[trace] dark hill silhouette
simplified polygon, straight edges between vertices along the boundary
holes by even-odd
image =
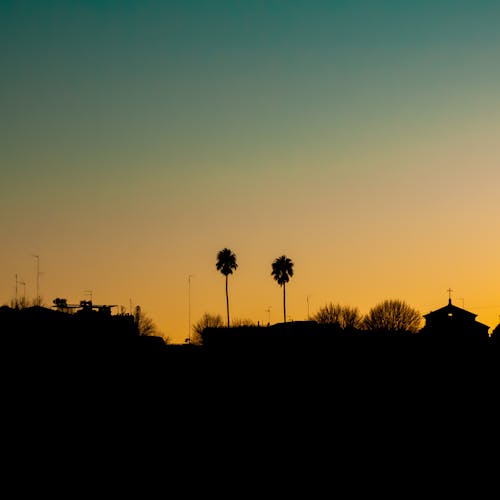
[[[222,366],[228,364],[237,371],[249,370],[259,375],[269,370],[272,374],[282,369],[288,374],[305,373],[315,377],[350,377],[350,381],[357,379],[364,380],[367,384],[384,381],[390,383],[405,381],[414,383],[442,376],[450,377],[450,383],[454,383],[467,373],[470,381],[483,382],[492,376],[500,361],[500,353],[488,338],[471,337],[468,341],[461,338],[456,344],[452,341],[445,342],[442,337],[435,337],[413,333],[370,332],[356,329],[342,330],[335,325],[322,325],[311,322],[292,322],[278,324],[271,327],[207,328],[202,334],[203,344],[200,348],[210,363]]]
[[[275,324],[271,326],[209,327],[202,330],[200,345],[181,346],[166,345],[162,338],[140,336],[132,315],[112,315],[108,312],[84,309],[72,314],[36,306],[22,309],[15,309],[3,306],[0,310],[1,341],[6,349],[43,354],[49,352],[55,354],[72,353],[76,355],[80,352],[91,353],[121,351],[137,352],[141,350],[162,353],[170,359],[209,356],[224,356],[231,353],[238,356],[252,358],[265,357],[275,360],[283,360],[290,356],[324,359],[337,356],[342,357],[370,359],[384,358],[391,359],[404,357],[411,358],[443,356],[445,352],[484,353],[495,353],[498,349],[498,335],[490,337],[482,330],[478,333],[475,329],[479,323],[471,321],[472,329],[462,328],[457,330],[441,327],[440,323],[428,324],[418,333],[381,331],[368,331],[352,327],[343,329],[337,324],[320,324],[313,321],[299,321]]]
[[[428,451],[443,434],[443,423],[455,425],[476,420],[472,428],[461,430],[460,444],[468,432],[478,435],[478,419],[489,417],[497,392],[494,369],[498,366],[498,352],[489,345],[454,349],[417,334],[372,333],[356,329],[342,330],[336,325],[322,325],[312,322],[288,322],[265,327],[214,328],[203,331],[203,345],[160,345],[155,339],[146,349],[129,319],[93,316],[79,317],[41,308],[22,310],[1,308],[4,380],[14,397],[8,399],[17,421],[25,422],[24,437],[48,436],[44,449],[51,449],[59,425],[67,424],[62,441],[74,433],[84,441],[97,435],[107,443],[113,433],[118,444],[130,450],[132,436],[156,445],[161,437],[167,442],[165,450],[178,461],[178,455],[172,453],[172,439],[192,458],[193,450],[208,454],[189,471],[205,470],[224,439],[229,446],[226,454],[233,460],[254,449],[258,460],[269,460],[275,468],[277,458],[296,460],[301,446],[309,461],[318,445],[327,445],[337,455],[350,450],[349,462],[359,471],[358,460],[379,460],[393,444],[397,459],[424,446]],[[50,416],[50,422],[35,426],[44,416]],[[69,445],[79,451],[86,443],[76,445],[74,439]],[[100,443],[94,443],[93,450],[99,456]],[[269,443],[278,448],[269,455]]]
[[[319,324],[313,321],[282,322],[268,327],[253,326],[205,328],[201,334],[202,344],[168,345],[159,337],[140,337],[131,315],[113,315],[92,311],[70,314],[40,307],[16,310],[3,306],[0,310],[1,340],[5,359],[43,370],[48,366],[58,368],[61,377],[68,368],[73,373],[83,367],[94,366],[104,370],[114,370],[126,377],[133,373],[135,378],[149,382],[153,380],[174,381],[184,387],[206,387],[238,380],[242,383],[270,381],[284,378],[302,383],[307,379],[312,387],[323,387],[329,382],[343,380],[345,384],[359,383],[363,387],[407,383],[415,385],[427,379],[449,377],[450,383],[455,384],[466,376],[473,386],[495,379],[500,357],[500,343],[489,337],[460,337],[458,341],[445,336],[416,333],[371,332],[355,328],[341,329],[337,324]]]

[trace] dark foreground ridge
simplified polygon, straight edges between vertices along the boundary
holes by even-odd
[[[458,329],[424,329],[419,333],[372,331],[344,329],[311,321],[283,323],[267,327],[254,326],[207,328],[202,333],[199,344],[169,345],[161,337],[139,335],[131,315],[87,314],[69,314],[40,307],[17,310],[2,306],[0,313],[4,363],[9,362],[47,369],[64,366],[70,370],[86,369],[90,366],[103,369],[132,370],[156,371],[158,376],[197,378],[198,385],[215,374],[230,377],[238,375],[254,379],[280,373],[283,377],[297,375],[323,378],[337,375],[346,378],[406,377],[421,381],[432,374],[466,375],[472,378],[492,377],[500,364],[500,343],[497,335],[490,336]]]
[[[58,455],[62,462],[88,448],[93,461],[104,460],[106,470],[111,466],[108,457],[130,456],[132,443],[146,444],[155,449],[154,455],[136,455],[149,467],[152,456],[164,455],[192,471],[212,470],[212,477],[219,478],[221,458],[231,471],[253,456],[259,465],[251,465],[251,482],[255,480],[256,468],[266,462],[274,472],[278,464],[301,468],[316,456],[316,462],[329,464],[324,476],[330,478],[332,462],[324,462],[325,451],[343,464],[355,465],[356,477],[363,464],[387,463],[387,453],[397,465],[403,457],[421,457],[421,451],[462,448],[467,441],[487,443],[497,425],[494,417],[498,390],[500,349],[496,338],[457,336],[452,343],[447,332],[440,336],[382,332],[340,331],[334,327],[308,322],[296,322],[263,327],[215,328],[204,330],[201,344],[168,345],[157,337],[140,337],[128,319],[93,316],[79,319],[50,310],[34,309],[18,312],[4,307],[1,311],[3,398],[9,423],[3,425],[34,448],[53,451],[55,442],[63,443],[65,452]],[[103,443],[113,443],[112,455],[98,456]],[[402,459],[402,470],[410,470]]]

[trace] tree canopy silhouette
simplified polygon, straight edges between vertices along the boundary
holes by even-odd
[[[334,304],[330,302],[319,309],[312,319],[321,324],[333,324],[338,325],[338,327],[342,329],[353,328],[359,328],[362,323],[362,316],[359,311],[359,309],[355,307],[345,306],[338,304]]]
[[[226,302],[227,316],[227,326],[229,329],[230,323],[229,307],[228,284],[228,275],[233,273],[233,271],[237,269],[238,265],[236,261],[236,256],[229,248],[224,248],[218,252],[217,257],[216,266],[217,270],[221,272],[225,277]]]
[[[411,307],[403,301],[399,300],[385,300],[372,308],[364,318],[363,323],[363,327],[367,330],[390,333],[399,333],[403,332],[412,333],[417,333],[420,328],[422,317],[420,313],[415,309]]]
[[[272,264],[272,270],[271,274],[275,280],[279,285],[283,287],[283,304],[284,322],[286,322],[286,284],[294,274],[293,268],[294,264],[290,258],[286,257],[286,255],[282,255],[274,260]]]
[[[158,329],[152,318],[145,313],[138,304],[135,309],[134,318],[134,322],[136,326],[139,336],[154,336],[158,334]]]
[[[223,327],[223,320],[221,316],[217,314],[204,313],[200,320],[194,324],[193,329],[194,336],[193,343],[196,344],[202,344],[202,333],[206,328],[210,328]]]

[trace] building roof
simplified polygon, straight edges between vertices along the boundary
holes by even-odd
[[[441,308],[424,315],[423,315],[426,320],[426,324],[442,324],[445,319],[449,319],[454,320],[453,323],[458,322],[460,324],[467,324],[474,323],[476,328],[478,327],[482,327],[489,330],[489,326],[479,322],[475,319],[478,315],[459,307],[453,305],[450,298],[447,305]]]
[[[450,298],[447,305],[434,311],[432,311],[424,315],[423,314],[424,318],[440,316],[453,316],[457,315],[465,319],[466,317],[470,321],[477,317],[477,314],[475,314],[462,308],[453,305]]]

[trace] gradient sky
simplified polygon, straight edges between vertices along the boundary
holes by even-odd
[[[0,173],[0,303],[8,304],[15,295],[15,274],[24,283],[29,300],[36,294],[36,259],[39,254],[40,294],[48,307],[56,296],[76,303],[91,296],[96,304],[140,305],[170,341],[181,342],[204,312],[225,316],[224,277],[215,269],[216,253],[225,246],[236,252],[239,268],[229,279],[231,317],[271,323],[282,320],[282,290],[271,277],[271,261],[284,253],[295,262],[295,274],[287,288],[288,319],[302,320],[330,301],[359,308],[362,315],[384,299],[401,299],[424,314],[446,305],[450,287],[455,305],[467,308],[493,329],[500,319],[500,3],[496,0],[368,1],[266,0],[100,1],[1,1],[0,6]]]

